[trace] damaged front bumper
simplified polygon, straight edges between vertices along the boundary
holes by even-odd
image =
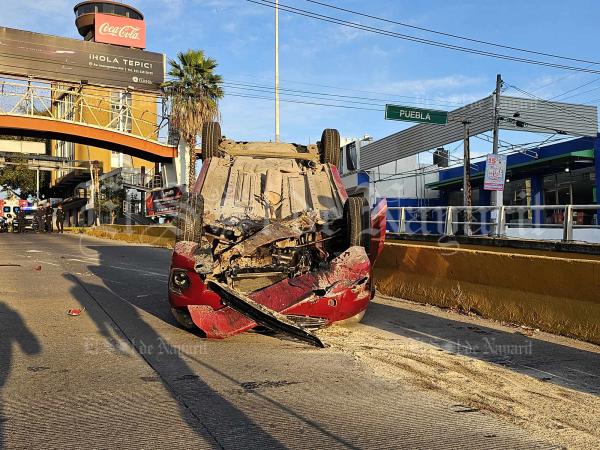
[[[288,334],[316,346],[323,346],[319,339],[304,328],[309,325],[321,326],[353,317],[365,310],[371,297],[371,263],[363,247],[355,246],[349,248],[331,261],[326,269],[308,272],[291,278],[286,278],[262,289],[248,294],[244,294],[222,283],[204,282],[193,269],[195,248],[178,244],[175,249],[174,260],[179,271],[188,266],[189,286],[181,292],[171,285],[170,293],[171,305],[176,308],[187,308],[193,323],[205,333],[208,338],[225,338],[254,328],[259,325]]]

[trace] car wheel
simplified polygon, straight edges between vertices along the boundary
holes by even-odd
[[[344,216],[346,231],[348,242],[348,246],[363,246],[368,254],[370,247],[370,236],[369,232],[370,226],[370,212],[367,200],[363,197],[349,197],[344,206]]]
[[[201,159],[206,160],[213,157],[217,157],[221,155],[219,148],[219,144],[222,136],[220,124],[217,122],[208,122],[203,124],[202,131],[202,150]]]
[[[191,241],[199,244],[202,236],[203,218],[204,204],[202,194],[184,194],[181,199],[176,224],[176,237],[177,242],[184,241]]]
[[[335,166],[339,166],[341,153],[340,146],[340,138],[339,131],[335,129],[325,129],[322,134],[320,145],[320,159],[322,164],[330,164]]]
[[[184,329],[188,330],[192,330],[196,327],[193,321],[192,321],[190,313],[185,309],[171,308],[172,315],[176,320]]]

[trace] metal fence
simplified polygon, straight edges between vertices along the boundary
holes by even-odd
[[[166,143],[168,123],[167,117],[158,113],[157,103],[161,98],[145,98],[140,102],[144,107],[133,106],[133,100],[124,92],[114,97],[107,90],[64,83],[50,83],[27,80],[14,80],[0,80],[0,115],[34,116],[108,129],[115,132],[130,134],[158,143]]]
[[[477,236],[508,237],[521,239],[575,241],[600,243],[600,205],[533,205],[529,206],[480,206],[466,207],[458,206],[436,207],[388,207],[388,232],[402,235]]]
[[[124,184],[137,187],[146,190],[150,190],[159,189],[163,187],[163,181],[161,173],[155,174],[153,169],[152,169],[142,174],[139,170],[128,172],[123,171],[121,174]]]

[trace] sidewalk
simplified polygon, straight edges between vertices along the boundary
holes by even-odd
[[[525,328],[507,325],[430,306],[387,297],[378,296],[370,306],[361,325],[353,328],[334,327],[319,332],[323,340],[338,349],[350,353],[379,375],[410,383],[423,389],[451,397],[464,412],[481,410],[495,415],[538,435],[569,447],[584,448],[600,448],[600,430],[598,414],[600,410],[600,347],[590,344]]]

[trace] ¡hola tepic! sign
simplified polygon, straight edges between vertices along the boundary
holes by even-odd
[[[146,47],[146,28],[145,21],[107,14],[95,13],[95,42],[104,43],[130,47],[140,48],[142,49]]]
[[[507,157],[506,155],[488,154],[486,161],[484,185],[484,190],[497,191],[503,191],[504,189],[506,175]]]

